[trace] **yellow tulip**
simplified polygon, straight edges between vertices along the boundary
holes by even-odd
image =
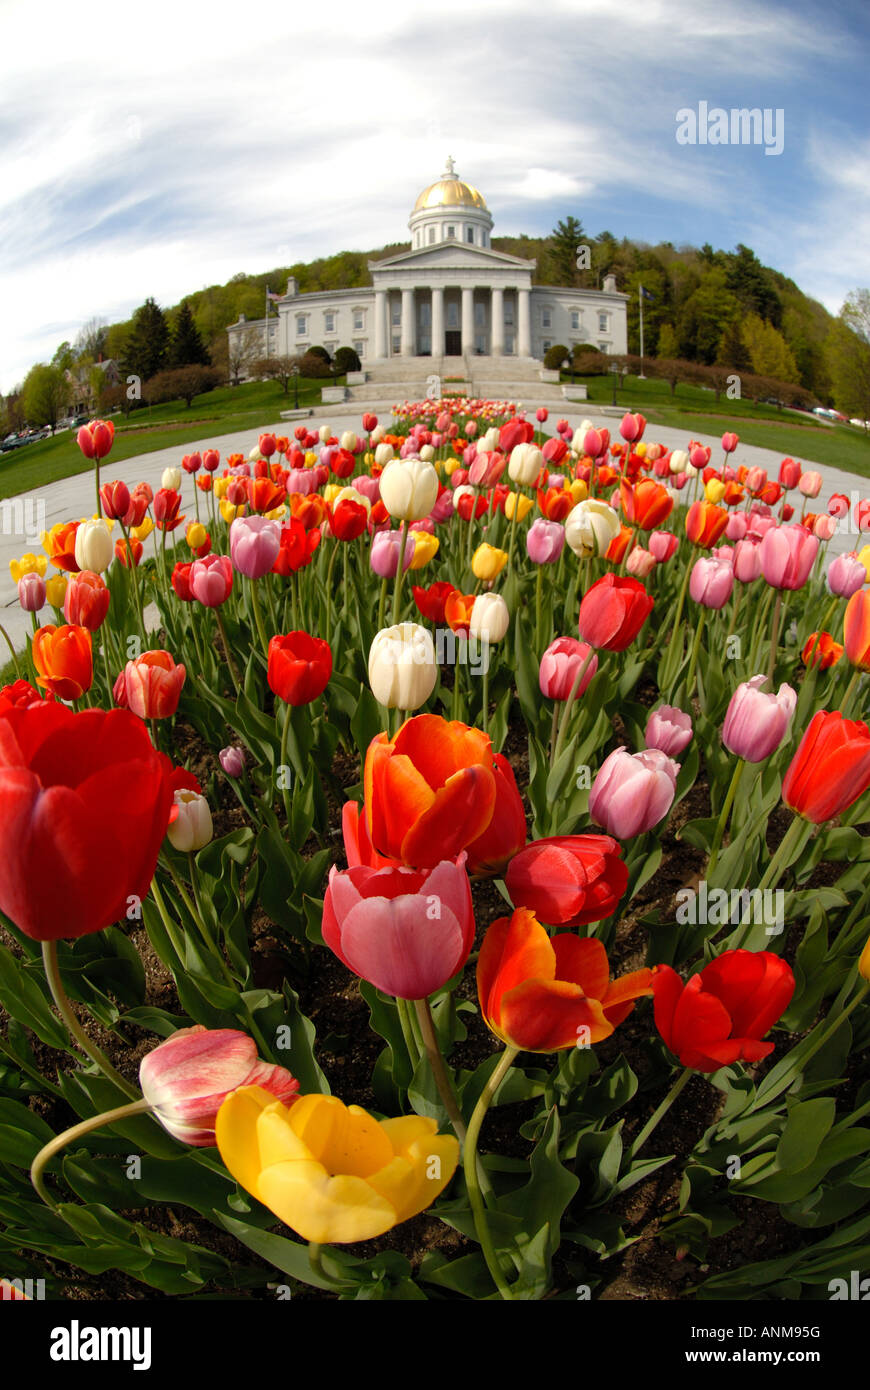
[[[508,493],[505,499],[505,514],[508,519],[512,521],[515,507],[516,508],[518,521],[522,521],[534,505],[532,499],[526,496],[515,493]]]
[[[868,581],[870,581],[870,545],[865,545],[857,554],[857,560],[864,566]]]
[[[588,488],[586,483],[583,479],[577,478],[566,484],[567,490],[570,492],[575,505],[587,498],[588,494]]]
[[[213,494],[219,500],[224,498],[230,484],[234,479],[231,477],[222,477],[213,479]]]
[[[705,486],[705,498],[712,504],[716,505],[723,499],[725,492],[725,484],[719,479],[715,478],[711,478]]]
[[[647,450],[647,446],[645,442],[641,441],[635,448],[634,451],[639,457],[644,458]]]
[[[425,531],[414,531],[410,533],[414,541],[414,551],[409,568],[413,570],[418,570],[424,567],[437,553],[440,543],[437,537]]]
[[[17,584],[24,575],[31,573],[36,573],[44,579],[48,563],[47,557],[28,552],[19,559],[10,561],[10,571],[13,581]]]
[[[245,504],[234,505],[226,499],[220,501],[220,510],[222,518],[229,526],[237,517],[244,516],[246,512],[246,508]]]
[[[187,543],[192,550],[198,550],[205,544],[208,539],[208,534],[204,525],[200,522],[191,522],[186,529],[185,535]]]
[[[454,457],[448,457],[443,460],[443,469],[445,474],[449,477],[461,464],[461,459]]]
[[[485,543],[481,543],[474,552],[472,559],[472,571],[476,578],[486,581],[491,581],[500,573],[507,563],[509,553]]]
[[[67,575],[61,571],[46,581],[46,594],[49,604],[60,610],[63,608],[67,584]]]
[[[143,519],[139,526],[131,528],[130,533],[133,537],[143,543],[154,529],[154,523],[152,519],[146,515]]]
[[[318,456],[316,452],[312,450],[306,452],[304,459],[304,465],[307,467],[313,467],[318,461]]]
[[[287,512],[286,506],[283,502],[279,506],[264,514],[267,519],[282,521],[285,519]]]
[[[447,1186],[457,1166],[460,1146],[452,1135],[438,1135],[435,1120],[415,1115],[378,1121],[358,1105],[346,1106],[334,1096],[316,1094],[301,1096],[288,1108],[259,1086],[235,1089],[221,1105],[216,1122],[216,1142],[223,1160],[235,1180],[304,1239],[319,1243],[351,1243],[379,1236],[426,1209]]]
[[[323,488],[323,495],[324,499],[328,504],[332,505],[338,495],[342,490],[343,485],[339,483],[330,483]]]

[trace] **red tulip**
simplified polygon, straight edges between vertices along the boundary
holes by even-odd
[[[185,563],[177,562],[174,567],[170,578],[172,587],[180,599],[185,602],[192,602],[194,598],[190,585],[190,574],[193,562]]]
[[[142,719],[157,719],[170,717],[176,713],[182,688],[186,677],[186,669],[183,664],[176,664],[166,650],[158,649],[145,652],[134,660],[128,661],[116,684],[115,691],[116,702]]]
[[[126,525],[126,515],[130,508],[131,501],[129,489],[123,481],[119,480],[102,485],[100,489],[100,496],[104,515],[110,519],[123,521]]]
[[[269,642],[267,678],[271,690],[289,705],[296,706],[310,703],[322,694],[332,674],[332,652],[327,641],[314,637],[303,631],[296,630],[287,634],[273,636]]]
[[[514,906],[528,908],[538,918],[550,924],[572,928],[603,920],[614,912],[627,887],[628,871],[621,858],[621,845],[609,835],[584,834],[574,836],[550,837],[532,842],[511,860],[505,879],[507,889]]]
[[[450,596],[459,592],[449,581],[436,581],[427,589],[416,585],[412,587],[412,592],[417,609],[423,617],[437,625],[442,625],[446,622],[445,611],[445,605]]]
[[[368,509],[361,503],[356,502],[351,498],[343,498],[334,509],[330,509],[329,518],[330,529],[338,541],[349,542],[357,538],[366,530],[368,521]]]
[[[830,712],[816,711],[783,779],[782,798],[786,805],[810,822],[817,824],[833,819],[850,806],[870,787],[870,731],[864,722],[846,719],[839,711]]]
[[[760,1041],[787,1008],[796,984],[790,966],[773,952],[740,950],[725,951],[685,984],[670,966],[657,966],[653,973],[654,1012],[656,1025],[665,1043],[685,1067],[710,1073],[737,1061],[756,1062],[771,1054],[775,1043]]]
[[[501,877],[508,863],[526,845],[527,829],[524,807],[511,766],[503,755],[495,754],[493,772],[495,780],[496,795],[492,818],[486,830],[468,845],[468,874],[473,877]]]
[[[870,671],[870,591],[859,589],[851,595],[847,604],[843,620],[845,653],[851,664],[863,671]]]
[[[634,579],[616,576],[611,571],[590,587],[581,602],[578,622],[580,638],[598,650],[623,651],[633,642],[653,607],[654,601],[640,582]]]
[[[143,900],[148,894],[168,822],[173,798],[168,776],[171,764],[155,750],[144,726],[127,711],[90,709],[77,713],[54,701],[7,710],[0,719],[0,818],[4,831],[4,853],[0,869],[0,908],[21,931],[37,941],[79,937],[125,919],[132,894]]]
[[[280,533],[280,546],[272,568],[272,572],[286,577],[311,563],[314,553],[322,538],[318,529],[306,530],[305,524],[294,515]]]
[[[110,605],[110,593],[101,576],[90,571],[82,571],[70,577],[64,596],[64,614],[69,624],[80,626],[91,632],[98,631],[105,619]]]

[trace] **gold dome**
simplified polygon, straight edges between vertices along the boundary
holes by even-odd
[[[469,184],[455,176],[451,159],[448,163],[448,168],[440,179],[423,190],[415,203],[413,212],[442,207],[474,207],[488,212],[485,201],[481,193]]]

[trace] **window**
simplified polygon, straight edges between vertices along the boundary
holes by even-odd
[[[431,324],[431,303],[424,301],[420,306],[420,320],[421,328],[428,329]]]
[[[505,334],[505,355],[514,355],[514,338],[512,334]]]
[[[543,343],[543,349],[546,353],[552,345],[551,341],[545,340]]]
[[[297,336],[305,335],[307,328],[307,317],[304,315],[297,315],[296,320],[296,332]]]
[[[542,327],[549,330],[552,326],[552,314],[550,309],[544,308],[542,311]]]
[[[335,320],[336,316],[334,312],[325,312],[324,316],[325,320],[325,326],[324,331],[327,333],[335,332]]]
[[[487,244],[487,234],[484,230],[481,235],[481,243],[484,248]]]
[[[598,314],[599,332],[608,332],[608,314],[603,312]]]
[[[475,326],[480,329],[485,328],[486,324],[486,311],[484,303],[480,302],[476,302],[474,306]]]
[[[467,243],[474,244],[474,228],[470,226],[466,228],[466,239]]]
[[[431,225],[428,229],[428,244],[434,244],[435,240],[435,227]]]
[[[455,225],[448,225],[446,233],[448,239],[455,239]]]
[[[401,322],[401,311],[399,301],[393,301],[391,305],[391,322],[392,326],[399,326]]]
[[[364,311],[355,309],[353,319],[353,330],[357,332],[364,330]]]
[[[486,338],[484,334],[478,334],[475,338],[475,349],[478,354],[485,355],[486,351]]]
[[[361,340],[353,340],[353,349],[359,358],[362,358],[365,354],[365,343]]]
[[[598,346],[599,350],[605,353],[609,353],[609,344],[605,342],[599,341]]]
[[[571,328],[574,332],[580,329],[580,311],[572,310],[571,313]]]
[[[401,344],[400,337],[394,335],[392,339],[392,351],[393,355],[400,355],[401,351]]]
[[[446,325],[448,329],[455,330],[459,328],[459,306],[455,299],[447,302],[446,311]]]
[[[504,303],[504,320],[506,326],[513,326],[514,320],[514,305],[513,301],[509,300]]]

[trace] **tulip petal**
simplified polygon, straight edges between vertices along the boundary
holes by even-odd
[[[392,1204],[382,1196],[364,1178],[345,1174],[330,1176],[321,1164],[313,1161],[276,1164],[261,1173],[258,1186],[258,1198],[283,1221],[305,1239],[319,1243],[351,1243],[369,1239],[385,1233],[397,1223],[397,1214]]]
[[[308,1095],[299,1098],[289,1112],[289,1121],[299,1138],[314,1158],[330,1173],[366,1178],[388,1164],[394,1156],[392,1146],[376,1120],[363,1109],[355,1105],[345,1106],[336,1096]]]
[[[261,1167],[257,1129],[259,1118],[266,1109],[278,1105],[272,1095],[260,1087],[245,1087],[232,1092],[221,1105],[215,1124],[215,1139],[222,1159],[234,1179],[251,1194],[258,1198]]]
[[[398,831],[400,821],[404,822],[406,832],[401,842],[401,856],[404,862],[419,867],[430,867],[447,858],[453,858],[486,830],[492,817],[496,795],[495,777],[489,767],[473,765],[451,775],[445,784],[431,797],[431,804],[415,813],[400,812],[397,795],[394,815],[386,808]]]
[[[459,1146],[455,1136],[434,1134],[415,1140],[408,1146],[406,1154],[397,1156],[386,1168],[369,1179],[370,1185],[392,1205],[396,1213],[397,1223],[409,1219],[432,1204],[451,1180],[459,1160]]]
[[[500,997],[500,1033],[514,1045],[528,1051],[549,1052],[576,1045],[583,1029],[590,1030],[583,1040],[589,1043],[596,1043],[611,1035],[614,1029],[605,1016],[599,1001],[586,998],[579,986],[560,980],[528,979]]]
[[[601,940],[592,937],[578,938],[570,933],[561,933],[553,938],[551,943],[555,956],[555,978],[577,984],[586,996],[598,1000],[603,1000],[608,988],[610,972],[605,948]]]
[[[506,991],[530,978],[546,981],[555,979],[555,954],[548,934],[531,912],[518,908],[511,918],[500,918],[488,928],[479,953],[477,969],[477,984],[481,1008],[485,1018],[498,1026],[500,1022],[500,1001]]]

